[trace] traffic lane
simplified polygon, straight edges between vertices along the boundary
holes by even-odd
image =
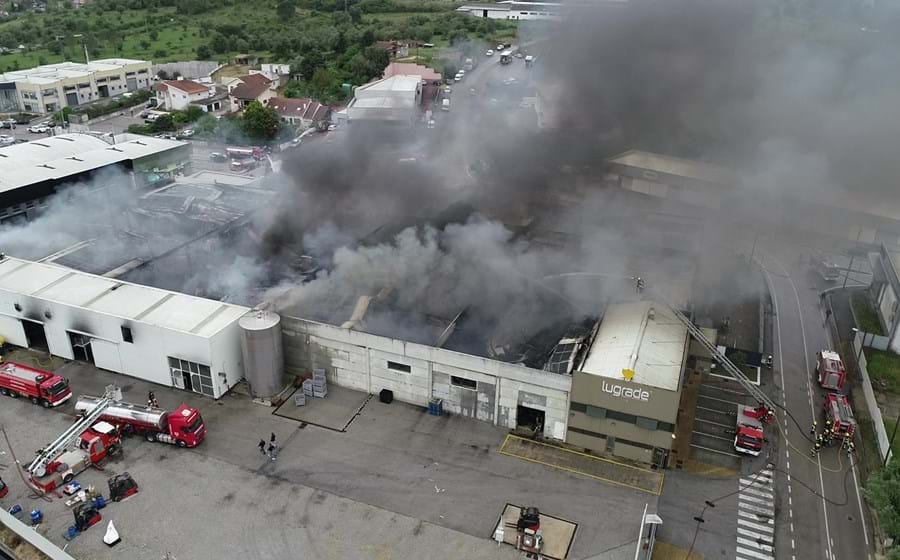
[[[869,526],[864,517],[856,473],[847,474],[847,469],[851,469],[848,456],[837,448],[822,454],[823,474],[825,485],[825,495],[831,500],[842,505],[829,504],[829,524],[832,528],[834,558],[838,560],[864,558],[870,552],[867,531]],[[800,301],[800,309],[806,328],[809,357],[811,365],[809,373],[813,390],[813,401],[817,415],[821,420],[821,406],[826,392],[819,387],[814,377],[814,353],[821,349],[834,348],[829,336],[819,294],[821,290],[832,285],[826,283],[808,267],[800,263],[800,259],[786,250],[787,266],[793,277],[797,277],[797,295]]]
[[[813,409],[821,427],[820,409],[822,394],[813,378],[813,355],[819,349],[829,347],[822,314],[818,302],[818,288],[815,277],[800,262],[800,252],[788,250],[782,245],[776,265],[785,274],[774,280],[778,292],[786,366],[785,372],[789,407],[802,426],[811,424],[811,414],[804,411]],[[817,525],[826,551],[831,548],[834,560],[865,558],[868,551],[867,541],[859,511],[854,478],[846,474],[847,462],[843,461],[843,469],[839,472],[831,472],[841,467],[838,449],[824,450],[818,458],[823,468],[804,456],[791,462],[795,502],[801,495],[812,496],[811,492],[798,483],[803,482],[832,501],[823,507],[828,519],[819,518]],[[809,515],[804,515],[797,534],[799,541],[804,542],[802,530],[813,528]],[[795,514],[810,511],[803,505],[810,501],[804,498],[794,509]],[[823,511],[822,498],[817,496],[817,510]],[[808,422],[800,420],[800,412],[810,418]]]
[[[782,476],[776,477],[778,526],[780,530],[775,553],[778,558],[793,558],[797,553],[797,544],[800,543],[800,558],[826,558],[829,546],[821,498],[803,486],[804,484],[815,492],[819,492],[820,484],[817,464],[809,457],[810,444],[804,435],[812,424],[812,416],[802,340],[800,316],[789,279],[781,272],[777,261],[761,248],[761,259],[769,274],[776,306],[774,354],[780,369],[777,379],[780,385],[783,379],[783,394],[785,405],[799,426],[780,415],[781,427],[780,447],[775,461]],[[786,433],[792,445],[785,443]]]

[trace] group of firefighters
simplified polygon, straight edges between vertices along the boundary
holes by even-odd
[[[811,451],[811,455],[816,456],[823,446],[830,447],[834,445],[837,440],[842,440],[841,447],[847,452],[848,456],[854,451],[855,446],[850,437],[844,437],[837,433],[832,424],[831,419],[826,419],[825,424],[825,429],[819,433],[817,423],[814,419],[810,432],[814,445]]]

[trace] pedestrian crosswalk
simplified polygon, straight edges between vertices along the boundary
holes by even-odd
[[[774,560],[775,503],[773,474],[771,470],[765,469],[756,474],[741,478],[738,502],[737,537],[736,560]]]

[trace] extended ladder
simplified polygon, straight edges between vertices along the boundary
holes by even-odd
[[[46,467],[60,455],[69,450],[70,446],[96,421],[100,418],[105,410],[117,400],[121,400],[121,392],[114,386],[107,386],[104,398],[55,440],[47,446],[39,451],[37,456],[25,469],[32,475],[38,477],[46,476]]]

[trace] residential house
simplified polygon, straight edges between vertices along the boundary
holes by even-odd
[[[269,107],[273,109],[282,121],[289,124],[303,128],[308,128],[314,126],[318,126],[329,121],[331,113],[331,108],[311,99],[305,98],[292,98],[274,97],[269,100]]]
[[[415,49],[423,44],[416,41],[410,41],[406,40],[402,41],[394,40],[388,41],[378,41],[373,45],[377,48],[387,51],[392,59],[397,58],[402,58],[410,56],[410,49]]]
[[[230,101],[231,111],[238,111],[242,110],[249,104],[254,101],[258,101],[264,105],[268,105],[269,100],[275,96],[276,83],[260,73],[238,77],[227,85]]]
[[[233,64],[240,65],[251,66],[255,66],[259,64],[259,57],[255,55],[249,54],[238,54],[232,60]]]
[[[260,73],[261,73],[271,80],[278,83],[279,87],[284,85],[289,81],[291,73],[290,66],[289,64],[271,64],[267,63],[261,65]]]
[[[180,80],[169,80],[163,81],[156,85],[156,98],[158,107],[170,110],[186,110],[190,104],[208,99],[216,95],[215,85],[209,84],[204,84],[191,80]]]

